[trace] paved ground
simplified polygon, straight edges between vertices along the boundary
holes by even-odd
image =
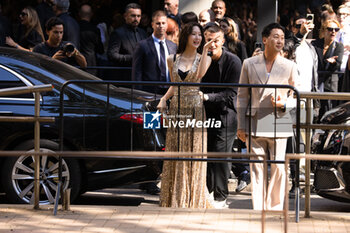
[[[13,205],[0,205],[0,232],[101,232],[118,232],[122,233],[143,232],[161,233],[172,232],[261,232],[261,217],[260,212],[251,210],[241,209],[209,210],[178,209],[164,208],[149,205],[136,207],[122,206],[93,206],[77,205],[71,206],[71,211],[59,211],[56,217],[52,215],[52,206],[41,207],[41,210],[33,210],[31,206]],[[299,223],[295,223],[294,218],[294,213],[291,211],[288,227],[288,232],[300,232],[304,233],[319,232],[335,233],[350,232],[350,214],[330,212],[312,212],[312,218],[301,218]],[[283,232],[283,222],[279,215],[269,215],[267,219],[265,232]]]
[[[158,207],[158,196],[148,195],[134,186],[116,189],[107,189],[86,193],[72,206],[70,211],[59,210],[57,216],[52,216],[53,206],[41,206],[40,210],[33,210],[32,205],[10,205],[0,201],[0,233],[5,232],[89,232],[118,232],[122,233],[145,232],[159,233],[176,232],[262,232],[261,219],[261,212],[252,210],[251,199],[249,188],[238,194],[233,191],[236,184],[231,182],[229,187],[231,191],[228,200],[230,209],[220,210],[203,210],[162,208]],[[304,211],[300,213],[300,223],[295,223],[294,200],[290,199],[289,204],[290,208],[288,226],[288,232],[317,233],[325,232],[330,233],[336,233],[350,232],[350,204],[336,202],[325,199],[313,194],[311,201],[311,218],[304,218]],[[267,217],[265,233],[284,232],[283,218],[276,214],[269,214]],[[301,199],[301,210],[304,210],[304,199]]]
[[[16,205],[0,204],[0,232],[72,232],[118,232],[122,233],[145,232],[159,233],[176,232],[261,232],[261,212],[251,210],[251,202],[249,189],[239,194],[232,192],[229,197],[229,209],[221,210],[203,210],[162,208],[158,207],[158,196],[147,195],[135,187],[128,187],[124,189],[107,189],[85,194],[78,200],[77,204],[71,206],[71,211],[59,210],[57,216],[52,215],[53,206],[41,206],[41,210],[35,210],[29,205]],[[323,232],[332,233],[350,232],[350,205],[331,201],[312,195],[311,206],[311,218],[304,218],[304,212],[300,212],[300,222],[296,223],[292,198],[289,203],[291,211],[289,213],[288,232],[317,233]],[[283,218],[276,214],[269,214],[267,218],[265,232],[271,233],[284,231]],[[303,210],[305,200],[301,199],[301,210]]]

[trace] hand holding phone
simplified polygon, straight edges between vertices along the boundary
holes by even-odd
[[[314,14],[307,14],[306,19],[306,23],[303,23],[301,27],[300,32],[302,35],[307,36],[307,34],[313,30],[314,26]]]

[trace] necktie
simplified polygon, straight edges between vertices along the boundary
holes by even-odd
[[[161,73],[160,77],[160,81],[167,81],[166,75],[166,71],[165,56],[165,52],[163,43],[165,42],[161,41],[159,42],[160,46],[160,69]]]
[[[134,30],[134,31],[136,42],[139,42],[141,39],[139,33],[137,29]]]

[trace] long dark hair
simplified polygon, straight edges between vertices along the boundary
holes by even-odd
[[[294,40],[290,39],[286,39],[284,44],[283,51],[285,54],[284,53],[285,58],[286,58],[295,62],[296,59],[295,50],[296,49]]]
[[[202,38],[201,44],[198,48],[197,50],[200,54],[203,48],[205,39],[204,38],[204,34],[203,29],[199,23],[195,22],[191,22],[189,23],[184,25],[181,30],[179,38],[179,44],[178,48],[177,53],[183,53],[185,50],[187,45],[188,39],[188,38],[191,34],[193,30],[193,28],[197,26],[200,29]]]

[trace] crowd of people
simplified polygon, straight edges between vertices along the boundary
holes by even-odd
[[[301,91],[337,92],[350,90],[349,74],[350,34],[350,1],[344,0],[342,4],[333,8],[330,2],[306,5],[301,3],[293,12],[282,6],[278,22],[267,25],[262,32],[262,43],[256,43],[256,8],[253,1],[238,2],[214,0],[210,8],[202,10],[198,15],[193,12],[179,13],[179,0],[164,0],[163,10],[154,11],[151,17],[144,14],[142,6],[137,3],[127,4],[122,15],[118,10],[109,21],[94,16],[94,3],[82,2],[73,18],[69,12],[71,0],[43,0],[35,6],[25,6],[19,13],[15,23],[2,7],[0,13],[0,45],[42,54],[82,68],[89,66],[106,65],[131,68],[131,74],[126,68],[117,73],[113,71],[103,72],[92,69],[87,70],[106,79],[120,80],[205,83],[286,84],[294,86]],[[166,151],[195,152],[232,152],[236,136],[250,147],[259,160],[262,154],[268,154],[271,159],[283,160],[286,152],[294,148],[292,126],[295,103],[290,92],[259,87],[250,94],[246,88],[223,88],[186,86],[179,88],[164,86],[147,86],[138,85],[138,89],[162,95],[158,109],[169,117],[165,120],[172,121],[183,117],[203,121],[210,118],[221,122],[221,127],[196,130],[189,128],[171,128],[167,130]],[[262,202],[263,184],[263,166],[258,163],[250,163],[250,171],[240,163],[208,163],[188,161],[166,161],[163,165],[161,191],[154,183],[144,187],[149,193],[156,194],[160,192],[160,205],[168,207],[217,208],[227,208],[228,180],[232,171],[239,181],[235,192],[240,192],[252,181],[253,209],[283,209],[286,172],[282,165],[272,164],[266,202]],[[337,105],[336,101],[313,101],[313,111],[315,122],[326,111]],[[272,122],[286,128],[271,130]],[[251,118],[252,127],[247,127],[247,115]],[[305,121],[305,110],[300,118]],[[292,179],[295,170],[291,167]],[[305,109],[304,101],[301,106]]]

